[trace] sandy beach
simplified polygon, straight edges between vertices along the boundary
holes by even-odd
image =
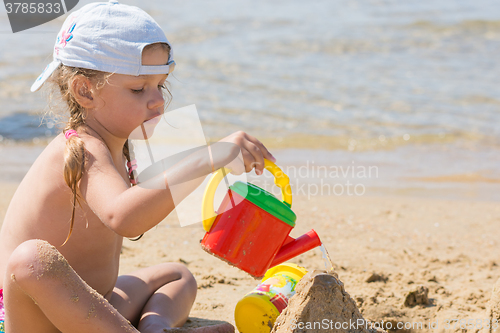
[[[489,304],[496,281],[500,281],[500,120],[499,63],[495,55],[500,48],[500,7],[494,0],[458,1],[380,1],[362,0],[273,2],[269,1],[152,1],[122,0],[151,14],[163,29],[173,46],[178,66],[168,81],[173,95],[166,118],[182,107],[196,105],[197,132],[203,140],[194,146],[212,143],[239,129],[260,139],[274,154],[294,184],[293,207],[298,223],[290,235],[295,238],[314,228],[330,253],[336,273],[364,317],[372,322],[407,323],[407,332],[475,331],[488,332]],[[0,171],[0,224],[17,186],[45,146],[59,132],[57,119],[41,118],[46,111],[48,90],[31,94],[28,89],[50,60],[55,38],[66,15],[20,34],[13,34],[8,15],[0,15],[3,47],[0,51]],[[120,274],[164,262],[183,262],[198,280],[198,295],[186,327],[197,327],[223,322],[234,323],[234,310],[237,302],[260,282],[249,275],[204,252],[199,243],[205,233],[200,223],[182,227],[174,212],[137,242],[124,240]],[[290,260],[310,271],[326,268],[319,248]],[[189,138],[195,137],[171,118],[165,122]],[[335,192],[337,184],[342,193],[309,193],[324,185]],[[360,195],[347,195],[347,184],[360,185]],[[418,304],[415,292],[426,290],[426,304]],[[495,296],[500,319],[500,283]],[[248,180],[267,189],[257,177],[251,175]],[[175,145],[183,145],[178,135],[172,135]],[[95,0],[81,0],[77,9]],[[374,174],[357,173],[374,168]],[[187,208],[201,206],[200,199]]]
[[[319,196],[315,197],[295,196],[293,208],[298,217],[296,226],[290,236],[297,237],[312,228],[316,230],[328,250],[346,290],[356,302],[363,316],[369,320],[411,323],[416,329],[420,323],[423,328],[412,331],[442,331],[447,320],[460,319],[479,321],[488,319],[487,306],[494,284],[500,276],[499,244],[500,224],[500,206],[494,202],[478,202],[462,200],[443,200],[410,197],[372,196],[349,197],[345,196]],[[174,212],[137,242],[125,240],[123,250],[120,273],[125,274],[139,268],[164,262],[180,262],[185,264],[196,277],[198,284],[198,295],[186,326],[202,326],[224,321],[234,324],[234,309],[237,302],[257,285],[259,281],[203,251],[198,243],[205,234],[200,224],[181,228]],[[290,260],[310,270],[324,269],[325,265],[318,248]],[[420,285],[427,287],[430,305],[405,306],[405,299],[410,292]],[[0,188],[0,221],[3,220],[8,204],[17,186],[15,183],[1,183]],[[430,322],[439,324],[432,329],[426,327]]]

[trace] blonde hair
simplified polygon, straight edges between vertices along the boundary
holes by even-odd
[[[96,90],[100,89],[106,84],[108,79],[113,74],[94,70],[61,65],[52,75],[50,80],[52,84],[58,87],[61,99],[69,111],[69,119],[65,124],[62,131],[65,133],[70,130],[78,130],[79,127],[85,124],[86,110],[80,105],[75,97],[75,93],[72,88],[74,80],[79,76],[86,78],[90,81]],[[66,146],[64,156],[64,164],[63,175],[66,183],[72,192],[73,196],[73,207],[69,232],[67,237],[62,246],[70,239],[74,224],[76,204],[82,207],[81,202],[82,198],[79,187],[79,183],[84,173],[86,160],[85,145],[82,139],[77,136],[71,136],[66,142]],[[168,53],[170,52],[170,45],[162,43],[154,43],[146,46],[143,52],[147,50],[154,50],[161,48]],[[133,149],[129,145],[127,140],[123,147],[123,153],[129,163],[134,159]],[[172,97],[170,90],[166,87],[165,99],[168,100],[164,108],[168,107]],[[129,177],[134,181],[134,175],[132,172]],[[49,98],[53,98],[52,92]]]

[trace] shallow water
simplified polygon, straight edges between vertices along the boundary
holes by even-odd
[[[490,140],[498,144],[500,135],[499,115],[500,91],[496,82],[500,69],[494,55],[500,44],[500,8],[495,1],[378,1],[360,0],[292,2],[243,1],[236,3],[197,1],[192,2],[128,1],[124,3],[140,5],[157,19],[174,45],[177,68],[172,82],[174,97],[171,109],[195,103],[201,115],[208,135],[224,135],[229,126],[263,134],[270,130],[287,135],[294,133],[362,138],[403,136],[408,133],[412,139],[424,135],[452,135],[467,139]],[[50,58],[54,37],[61,23],[61,19],[23,33],[10,34],[6,18],[0,19],[0,32],[5,46],[0,52],[0,68],[2,108],[0,118],[16,113],[35,113],[45,106],[39,94],[30,93],[28,88]],[[35,136],[28,128],[24,135],[28,138]],[[0,134],[6,139],[11,136],[3,130]],[[89,2],[82,0],[78,7]]]

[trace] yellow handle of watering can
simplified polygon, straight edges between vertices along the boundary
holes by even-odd
[[[204,230],[208,232],[210,229],[217,215],[214,209],[214,199],[215,193],[219,184],[226,174],[232,171],[226,167],[221,169],[217,170],[209,181],[204,194],[202,202],[202,217]],[[265,168],[271,172],[275,178],[275,184],[281,188],[282,199],[290,208],[292,204],[292,194],[288,176],[277,166],[272,162],[266,159],[265,160]]]

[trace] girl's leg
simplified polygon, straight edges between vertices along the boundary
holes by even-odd
[[[166,263],[139,270],[133,273],[119,277],[110,302],[143,333],[161,333],[169,331],[168,328],[179,327],[183,325],[187,319],[196,296],[197,288],[196,281],[193,276],[185,266],[177,263]],[[231,324],[223,324],[210,327],[186,330],[202,333],[207,332],[235,332]]]
[[[70,266],[61,254],[47,242],[39,240],[29,240],[18,246],[9,259],[4,284],[4,300],[6,308],[5,328],[7,333],[44,333],[67,332],[79,333],[98,332],[139,332],[99,294],[86,284]]]

